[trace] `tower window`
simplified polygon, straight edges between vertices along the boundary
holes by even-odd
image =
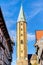
[[[22,23],[21,24],[22,26]]]
[[[21,30],[23,30],[22,27]]]
[[[23,36],[23,34],[20,35]]]
[[[21,40],[21,44],[23,44],[23,40]]]
[[[21,50],[21,53],[23,53],[23,50]]]

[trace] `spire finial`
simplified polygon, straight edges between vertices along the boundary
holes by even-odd
[[[25,21],[25,18],[23,8],[21,3],[21,6],[19,16],[17,22],[21,21]]]

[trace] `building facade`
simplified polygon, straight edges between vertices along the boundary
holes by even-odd
[[[11,40],[7,30],[3,16],[1,9],[0,7],[0,65],[11,65],[12,57],[13,48],[13,44],[12,40]]]
[[[27,48],[27,39],[26,26],[26,22],[23,9],[21,5],[21,7],[19,15],[17,22],[17,65],[28,65],[28,61]]]
[[[36,34],[36,43],[35,44],[37,57],[38,63],[39,65],[43,65],[43,30],[39,30],[41,31],[37,31]]]

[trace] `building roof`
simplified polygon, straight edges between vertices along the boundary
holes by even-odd
[[[43,30],[37,30],[36,33],[36,38],[37,42],[39,40],[43,37]]]
[[[12,47],[11,44],[14,44],[10,38],[10,36],[9,36],[7,28],[4,20],[1,8],[0,9],[0,27],[5,37],[8,44],[9,50],[12,51]]]
[[[22,5],[21,6],[20,11],[17,22],[24,21],[25,21],[25,17]]]

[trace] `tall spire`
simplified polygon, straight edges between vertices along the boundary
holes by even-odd
[[[25,18],[23,9],[22,4],[20,10],[20,11],[17,22],[21,21],[25,21]]]

